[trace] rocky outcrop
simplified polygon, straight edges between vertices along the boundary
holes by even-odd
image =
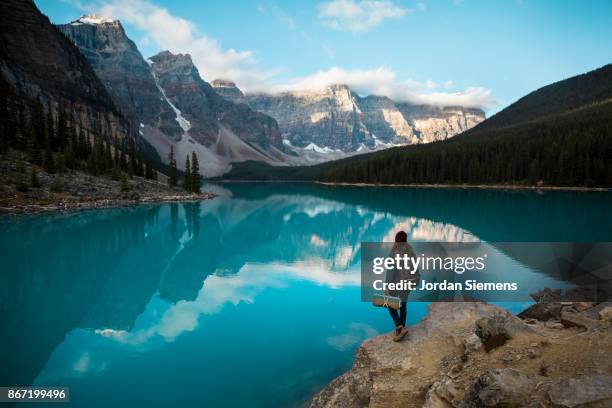
[[[244,104],[236,104],[223,98],[216,93],[212,86],[203,80],[188,54],[173,54],[168,51],[164,51],[150,58],[152,62],[152,68],[166,96],[182,113],[191,124],[190,135],[197,141],[207,146],[215,141],[220,126],[225,126],[245,142],[253,144],[264,150],[271,146],[282,148],[282,142],[276,121],[270,117],[254,111]]]
[[[399,343],[393,342],[390,335],[382,335],[366,341],[357,349],[352,369],[335,379],[312,399],[310,407],[413,407],[442,408],[527,407],[603,407],[612,404],[612,361],[607,356],[612,348],[611,323],[606,320],[598,320],[587,330],[577,327],[553,326],[533,319],[523,320],[497,307],[481,303],[432,303],[429,307],[429,314],[417,325],[410,328],[406,339]],[[482,347],[494,334],[503,336],[503,340],[488,347]],[[585,317],[590,310],[600,305],[575,313]]]
[[[285,153],[276,121],[267,115],[255,111],[245,104],[236,104],[218,95],[210,85],[202,79],[188,54],[175,54],[165,51],[150,58],[152,72],[164,98],[175,111],[177,121],[182,129],[181,139],[172,144],[179,168],[183,168],[186,155],[194,153],[199,157],[201,174],[205,176],[216,176],[230,170],[232,162],[252,160],[282,165],[287,157]],[[156,134],[155,130],[145,126],[143,130],[144,136],[156,149],[162,157],[167,157],[170,147],[168,141]]]
[[[426,105],[415,105],[407,103],[397,103],[396,106],[403,116],[408,122],[413,124],[414,130],[418,137],[420,143],[429,143],[435,141],[444,140],[472,128],[481,122],[485,120],[485,114],[481,109],[475,108],[467,108],[458,106],[450,107],[442,107]]]
[[[91,65],[119,108],[132,123],[135,128],[140,128],[140,123],[153,127],[169,137],[178,139],[183,132],[175,119],[176,115],[171,107],[164,99],[156,84],[150,68],[132,40],[128,39],[120,21],[88,14],[69,24],[58,25],[59,29],[76,45]]]
[[[122,115],[87,61],[79,51],[36,7],[32,0],[7,0],[2,2],[2,12],[0,16],[0,81],[3,93],[15,96],[15,103],[21,105],[27,115],[28,102],[38,98],[45,106],[56,114],[59,109],[65,109],[78,132],[82,132],[109,137],[124,137],[130,133],[129,124]]]
[[[288,92],[274,95],[264,94],[247,95],[250,106],[254,109],[265,113],[275,118],[278,122],[284,138],[293,146],[304,147],[312,143],[320,147],[325,147],[347,151],[356,150],[362,142],[373,146],[374,140],[364,122],[364,116],[357,103],[357,96],[346,85],[334,85],[326,88],[319,92]]]
[[[215,92],[224,98],[228,100],[237,104],[249,104],[245,96],[242,91],[238,88],[234,82],[227,80],[220,79],[216,79],[211,82],[211,86],[214,88]]]
[[[447,139],[472,127],[485,119],[484,111],[478,109],[455,107],[444,108],[433,106],[398,103],[384,96],[373,96],[361,97],[345,85],[333,85],[317,91],[298,91],[275,94],[247,94],[246,98],[250,106],[275,118],[278,122],[283,136],[292,146],[305,147],[312,143],[320,148],[339,149],[344,152],[362,151],[394,145],[424,143]]]

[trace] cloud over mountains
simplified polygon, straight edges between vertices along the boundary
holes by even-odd
[[[442,85],[430,80],[423,82],[410,79],[404,79],[389,67],[382,66],[358,69],[351,69],[335,66],[289,80],[280,78],[279,73],[288,71],[280,67],[263,68],[261,62],[256,59],[254,51],[225,48],[214,38],[201,31],[195,22],[172,14],[169,10],[148,0],[102,0],[93,4],[72,3],[85,12],[92,12],[118,19],[139,31],[143,36],[136,40],[175,53],[189,53],[203,78],[209,81],[220,78],[231,80],[246,92],[278,92],[290,90],[318,89],[331,84],[346,84],[362,95],[374,94],[388,96],[394,100],[445,106],[454,105],[487,108],[495,104],[490,90],[479,86],[466,88],[460,92],[452,91],[452,81],[448,80]],[[371,1],[336,0],[316,6],[320,17],[332,28],[363,32],[388,19],[400,18],[410,11],[396,5],[390,1]],[[283,18],[295,24],[291,16],[287,15]]]

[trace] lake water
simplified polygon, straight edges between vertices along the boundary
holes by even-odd
[[[222,197],[201,203],[167,204],[67,214],[0,218],[1,256],[0,289],[0,385],[69,386],[73,407],[133,407],[137,405],[195,407],[299,407],[330,380],[350,367],[355,349],[363,339],[392,329],[387,312],[359,301],[359,270],[360,242],[391,240],[398,229],[406,230],[411,241],[458,241],[475,238],[486,241],[612,241],[612,194],[599,192],[543,192],[446,189],[362,188],[281,184],[231,184],[217,187]],[[409,322],[414,324],[425,314],[426,304],[409,304]],[[534,286],[550,284],[550,278],[531,270]],[[503,305],[516,312],[526,305],[511,303]]]

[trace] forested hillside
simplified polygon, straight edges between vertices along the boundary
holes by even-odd
[[[492,184],[606,187],[612,187],[612,70],[612,65],[607,65],[597,70],[544,87],[528,95],[474,128],[450,140],[422,145],[401,147],[310,167],[295,168],[290,170],[259,166],[249,163],[238,165],[225,177],[245,179],[317,180],[331,182],[397,184]]]

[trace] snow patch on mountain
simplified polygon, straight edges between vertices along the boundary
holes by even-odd
[[[70,23],[73,25],[81,25],[85,24],[92,25],[97,25],[107,23],[114,23],[116,20],[103,16],[99,16],[95,14],[91,14],[87,15],[83,15],[78,19]]]

